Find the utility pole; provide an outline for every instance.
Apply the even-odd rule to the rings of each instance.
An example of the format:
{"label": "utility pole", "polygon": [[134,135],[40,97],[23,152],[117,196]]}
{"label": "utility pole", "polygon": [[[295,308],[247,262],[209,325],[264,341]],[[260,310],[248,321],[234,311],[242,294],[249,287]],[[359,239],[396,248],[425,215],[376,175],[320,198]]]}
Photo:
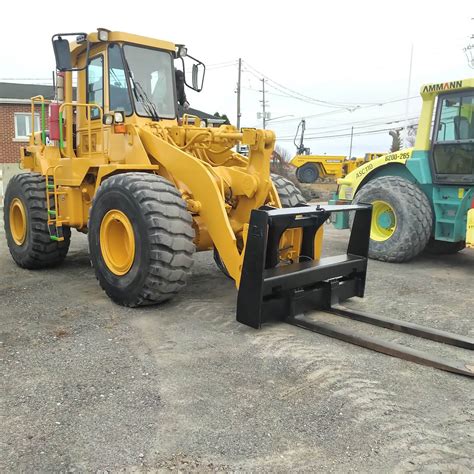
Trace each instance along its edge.
{"label": "utility pole", "polygon": [[409,100],[411,84],[412,70],[413,56],[413,52],[414,48],[412,42],[411,46],[410,57],[409,69],[407,89],[407,95],[405,109],[405,121],[403,139],[403,143],[402,147],[406,147],[408,140],[408,126],[409,104]]}
{"label": "utility pole", "polygon": [[[240,57],[238,60],[238,70],[237,91],[237,128],[240,132],[241,125],[240,120],[241,122],[241,75],[242,61]],[[237,147],[237,153],[240,153],[240,142],[238,142]]]}
{"label": "utility pole", "polygon": [[349,160],[351,159],[352,155],[353,136],[353,132],[354,128],[352,125],[351,130],[350,140],[350,144],[349,157],[348,155]]}
{"label": "utility pole", "polygon": [[237,91],[237,129],[240,130],[241,126],[240,127],[241,111],[241,75],[242,61],[240,57],[238,60],[238,70]]}
{"label": "utility pole", "polygon": [[262,95],[262,121],[263,129],[267,128],[266,127],[266,109],[265,90],[265,78],[263,78],[261,79],[262,83],[262,91],[261,89]]}

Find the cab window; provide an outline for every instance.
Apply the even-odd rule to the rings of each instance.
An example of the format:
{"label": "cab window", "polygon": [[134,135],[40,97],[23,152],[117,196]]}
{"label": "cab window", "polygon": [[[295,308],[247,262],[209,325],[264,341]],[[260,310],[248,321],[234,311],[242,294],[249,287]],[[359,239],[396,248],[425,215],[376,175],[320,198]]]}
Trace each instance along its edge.
{"label": "cab window", "polygon": [[437,142],[453,141],[458,140],[474,140],[474,122],[473,118],[474,104],[474,95],[451,95],[442,99],[441,109],[437,135]]}
{"label": "cab window", "polygon": [[[91,104],[95,104],[103,108],[104,104],[103,83],[103,56],[99,56],[90,60],[87,70],[87,103]],[[95,107],[91,109],[91,119],[96,119],[100,117],[100,111]]]}
{"label": "cab window", "polygon": [[[455,94],[450,94],[440,99],[440,107],[437,124],[437,130],[433,150],[433,158],[435,170],[438,179],[443,175],[443,182],[453,181],[460,182],[474,181],[474,92],[469,92]],[[449,178],[449,175],[462,178]]]}
{"label": "cab window", "polygon": [[127,78],[120,46],[116,44],[111,44],[109,48],[109,107],[111,111],[124,111],[126,115],[131,115],[132,111],[132,107],[128,89]]}

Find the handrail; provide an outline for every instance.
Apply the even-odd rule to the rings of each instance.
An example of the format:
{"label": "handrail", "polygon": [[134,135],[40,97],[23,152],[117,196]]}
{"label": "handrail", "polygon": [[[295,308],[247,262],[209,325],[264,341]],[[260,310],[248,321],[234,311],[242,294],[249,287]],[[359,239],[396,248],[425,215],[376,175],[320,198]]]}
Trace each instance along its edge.
{"label": "handrail", "polygon": [[[92,143],[91,112],[92,108],[97,108],[99,111],[99,116],[101,128],[103,150],[105,155],[105,140],[103,120],[103,109],[98,105],[85,103],[68,102],[62,103],[59,109],[59,121],[60,141],[59,148],[62,156],[66,156],[63,152],[64,147],[63,132],[63,112],[66,107],[83,107],[87,109],[87,121],[88,143],[88,154],[89,158],[91,157]],[[75,131],[83,130],[79,129]],[[69,149],[69,143],[68,146]]]}
{"label": "handrail", "polygon": [[30,145],[34,145],[35,125],[34,121],[35,113],[35,106],[36,102],[40,101],[41,109],[41,136],[42,144],[45,145],[46,143],[46,126],[45,109],[45,105],[52,102],[49,100],[45,100],[43,95],[38,95],[31,98],[31,126]]}

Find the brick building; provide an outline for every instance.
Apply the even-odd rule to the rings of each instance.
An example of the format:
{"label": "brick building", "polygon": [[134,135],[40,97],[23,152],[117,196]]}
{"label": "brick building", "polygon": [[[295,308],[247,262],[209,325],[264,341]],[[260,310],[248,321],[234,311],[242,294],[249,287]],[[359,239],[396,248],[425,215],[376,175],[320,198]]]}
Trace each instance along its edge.
{"label": "brick building", "polygon": [[[44,85],[23,84],[0,82],[0,181],[3,177],[3,187],[5,187],[10,177],[19,172],[20,147],[27,144],[31,126],[31,105],[30,98],[36,95],[42,95],[47,99],[53,98],[53,87]],[[35,129],[39,130],[40,116],[39,109],[35,115]]]}
{"label": "brick building", "polygon": [[[45,85],[24,84],[0,82],[0,198],[2,194],[2,177],[4,189],[10,177],[21,171],[19,168],[20,148],[28,143],[28,136],[31,131],[31,97],[41,95],[48,99],[52,99],[54,95],[53,87]],[[187,113],[201,117],[210,126],[219,126],[225,120],[195,109],[188,109]],[[35,131],[40,130],[40,110],[38,106],[35,115]],[[180,116],[184,111],[180,105],[177,110]]]}

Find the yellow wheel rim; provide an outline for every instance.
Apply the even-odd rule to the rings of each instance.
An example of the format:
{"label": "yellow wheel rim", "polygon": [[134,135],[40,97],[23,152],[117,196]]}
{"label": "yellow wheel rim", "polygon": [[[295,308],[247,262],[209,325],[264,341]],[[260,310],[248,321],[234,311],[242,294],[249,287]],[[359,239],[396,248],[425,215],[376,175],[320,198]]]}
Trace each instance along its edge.
{"label": "yellow wheel rim", "polygon": [[27,229],[27,220],[25,208],[22,202],[19,198],[14,198],[11,203],[9,211],[9,218],[11,234],[14,241],[17,245],[22,245],[26,239]]}
{"label": "yellow wheel rim", "polygon": [[390,238],[394,233],[396,229],[397,223],[396,215],[392,207],[384,201],[375,201],[371,203],[373,207],[372,214],[371,231],[370,238],[376,241],[384,241]]}
{"label": "yellow wheel rim", "polygon": [[102,220],[100,228],[100,247],[103,258],[109,270],[113,273],[119,276],[125,275],[130,269],[133,264],[135,256],[135,239],[132,225],[126,215],[122,212],[118,210],[111,210],[105,214]]}

